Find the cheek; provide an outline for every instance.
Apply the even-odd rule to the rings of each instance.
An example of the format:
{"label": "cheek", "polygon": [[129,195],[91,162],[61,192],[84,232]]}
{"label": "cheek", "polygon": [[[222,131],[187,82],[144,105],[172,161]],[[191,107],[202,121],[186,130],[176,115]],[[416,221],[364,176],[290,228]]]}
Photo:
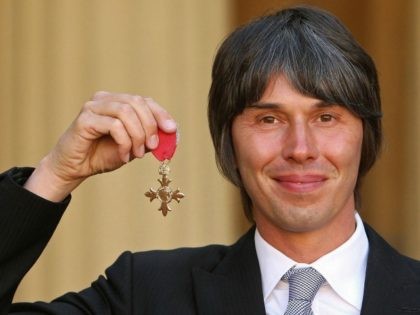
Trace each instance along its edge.
{"label": "cheek", "polygon": [[235,152],[236,162],[237,167],[242,171],[254,171],[257,169],[261,169],[278,155],[278,146],[273,145],[273,142],[267,137],[262,137],[255,133],[249,133],[247,134],[241,134],[240,137],[233,135],[234,148]]}
{"label": "cheek", "polygon": [[363,140],[362,128],[357,128],[351,132],[337,132],[331,135],[322,141],[323,145],[322,152],[323,150],[324,155],[331,163],[335,165],[336,169],[343,171],[347,170],[351,173],[355,173],[355,176],[357,176],[360,160],[362,148],[362,138]]}

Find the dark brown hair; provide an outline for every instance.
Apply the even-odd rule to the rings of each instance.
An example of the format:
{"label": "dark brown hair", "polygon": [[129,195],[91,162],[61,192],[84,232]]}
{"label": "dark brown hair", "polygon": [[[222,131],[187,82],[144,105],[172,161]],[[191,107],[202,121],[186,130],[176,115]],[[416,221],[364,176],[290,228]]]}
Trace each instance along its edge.
{"label": "dark brown hair", "polygon": [[247,107],[260,99],[270,79],[277,74],[284,74],[297,91],[305,95],[320,99],[328,103],[342,105],[363,120],[363,140],[361,158],[355,192],[356,206],[360,207],[360,197],[359,192],[361,179],[376,161],[382,143],[381,116],[381,105],[376,68],[371,58],[355,40],[351,34],[339,20],[328,12],[310,7],[297,7],[286,9],[262,17],[239,28],[227,37],[217,52],[212,71],[212,83],[209,94],[208,116],[211,135],[215,149],[217,165],[224,176],[240,188],[245,212],[248,218],[252,221],[252,202],[245,190],[235,164],[235,154],[232,143],[231,130],[233,119]]}

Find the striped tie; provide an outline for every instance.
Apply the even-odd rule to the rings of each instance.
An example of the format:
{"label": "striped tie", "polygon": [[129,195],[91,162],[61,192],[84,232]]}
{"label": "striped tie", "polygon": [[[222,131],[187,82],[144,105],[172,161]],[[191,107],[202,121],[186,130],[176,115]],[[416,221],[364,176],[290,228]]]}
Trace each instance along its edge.
{"label": "striped tie", "polygon": [[286,311],[283,315],[314,315],[311,307],[313,299],[321,286],[325,281],[324,277],[313,268],[312,267],[300,268],[291,267],[281,279],[289,281],[289,299]]}

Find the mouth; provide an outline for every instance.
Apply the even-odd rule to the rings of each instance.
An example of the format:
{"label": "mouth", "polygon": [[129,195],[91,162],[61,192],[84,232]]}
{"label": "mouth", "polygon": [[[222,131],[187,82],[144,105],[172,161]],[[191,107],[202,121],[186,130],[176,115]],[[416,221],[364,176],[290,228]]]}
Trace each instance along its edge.
{"label": "mouth", "polygon": [[289,175],[281,175],[274,178],[275,181],[284,189],[289,192],[294,193],[309,193],[314,191],[322,187],[326,182],[328,178],[324,175],[312,174],[307,174],[303,175],[299,174],[291,174]]}

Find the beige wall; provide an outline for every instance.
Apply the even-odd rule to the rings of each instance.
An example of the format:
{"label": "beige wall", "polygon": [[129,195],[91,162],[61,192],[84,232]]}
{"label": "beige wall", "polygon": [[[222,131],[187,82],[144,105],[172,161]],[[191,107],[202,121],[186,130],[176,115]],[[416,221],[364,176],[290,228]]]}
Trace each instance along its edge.
{"label": "beige wall", "polygon": [[404,185],[405,189],[401,199],[403,206],[403,210],[406,214],[403,221],[404,228],[402,233],[403,243],[402,248],[416,258],[420,258],[420,159],[420,143],[419,139],[420,133],[420,88],[420,19],[420,1],[414,1],[412,8],[412,12],[410,24],[411,31],[408,40],[411,53],[406,62],[407,76],[407,93],[405,98],[408,109],[404,110],[403,117],[406,133],[404,137],[404,148],[401,153],[404,157],[406,166],[403,171],[403,176],[405,180]]}
{"label": "beige wall", "polygon": [[171,112],[180,125],[181,137],[179,148],[171,164],[173,185],[181,187],[187,196],[181,203],[173,206],[174,211],[164,218],[157,210],[159,206],[156,201],[150,204],[143,192],[158,185],[158,162],[150,155],[116,172],[93,178],[80,187],[74,194],[72,202],[45,253],[26,278],[17,295],[16,300],[49,299],[69,290],[77,290],[85,287],[109,266],[123,250],[138,250],[207,244],[211,242],[232,243],[246,227],[236,196],[225,180],[217,174],[206,121],[206,106],[211,64],[216,47],[230,28],[230,5],[224,0],[201,1],[193,0],[50,0],[0,0],[0,116],[1,170],[16,165],[35,165],[54,144],[57,138],[76,115],[83,103],[97,90],[120,91],[152,96]]}
{"label": "beige wall", "polygon": [[[138,250],[207,244],[213,242],[230,243],[248,227],[240,211],[236,192],[217,174],[207,127],[205,110],[211,63],[218,44],[233,26],[274,7],[297,3],[298,1],[238,0],[0,0],[0,168],[5,169],[14,165],[34,165],[54,144],[57,138],[76,115],[84,102],[97,90],[120,91],[152,96],[167,108],[180,123],[181,143],[172,164],[173,185],[181,187],[187,196],[165,219],[157,210],[157,203],[150,204],[143,194],[151,186],[156,187],[158,162],[149,156],[114,173],[92,178],[74,193],[73,200],[45,253],[28,275],[18,292],[16,300],[49,299],[69,290],[78,290],[88,285],[124,250]],[[418,1],[369,0],[307,1],[330,10],[341,18],[376,60],[380,72],[385,118],[386,145],[382,158],[365,182],[363,216],[402,251],[420,259],[420,185],[418,127],[420,97],[417,86],[420,70],[418,61],[420,50],[420,6]]]}

